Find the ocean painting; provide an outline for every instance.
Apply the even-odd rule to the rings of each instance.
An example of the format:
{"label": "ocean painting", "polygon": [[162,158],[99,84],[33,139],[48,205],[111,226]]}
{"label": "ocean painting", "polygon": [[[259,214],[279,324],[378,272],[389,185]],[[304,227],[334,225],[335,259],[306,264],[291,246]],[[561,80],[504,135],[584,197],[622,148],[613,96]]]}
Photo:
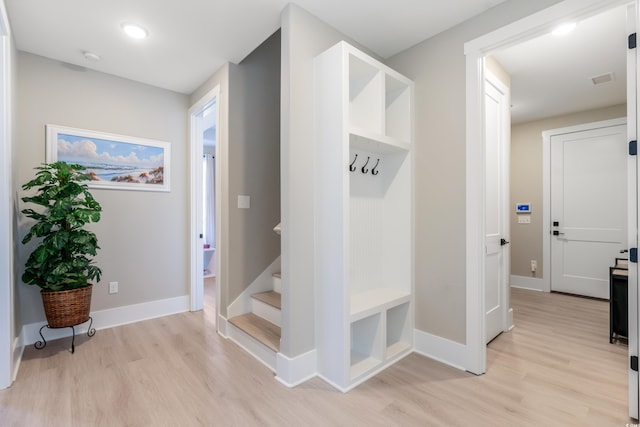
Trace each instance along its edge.
{"label": "ocean painting", "polygon": [[169,147],[168,143],[137,138],[115,135],[51,125],[47,125],[47,161],[62,161],[79,164],[85,167],[92,178],[90,186],[96,188],[107,188],[158,191],[169,191],[169,177],[168,173]]}

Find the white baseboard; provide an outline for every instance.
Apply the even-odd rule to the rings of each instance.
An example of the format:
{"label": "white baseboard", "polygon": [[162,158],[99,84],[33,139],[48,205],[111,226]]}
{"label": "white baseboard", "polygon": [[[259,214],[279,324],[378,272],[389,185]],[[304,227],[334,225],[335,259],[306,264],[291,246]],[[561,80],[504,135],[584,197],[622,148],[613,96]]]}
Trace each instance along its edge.
{"label": "white baseboard", "polygon": [[[160,300],[103,310],[91,312],[93,320],[92,327],[98,330],[105,329],[141,321],[189,311],[190,305],[189,295],[161,300]],[[44,321],[24,325],[21,334],[21,340],[22,346],[30,345],[41,339],[39,333],[40,328],[46,323]],[[45,329],[43,332],[47,341],[69,337],[72,335],[70,328],[50,329]],[[75,328],[76,336],[87,332],[89,325],[89,321]]]}
{"label": "white baseboard", "polygon": [[466,370],[465,366],[467,355],[467,349],[465,345],[440,337],[415,329],[414,332],[414,351],[420,354],[448,365],[461,370]]}
{"label": "white baseboard", "polygon": [[292,388],[297,386],[316,376],[317,372],[317,352],[315,349],[294,358],[289,358],[281,353],[277,353],[276,358],[276,379],[287,387]]}
{"label": "white baseboard", "polygon": [[13,345],[13,364],[12,381],[16,380],[17,376],[24,351],[25,346],[21,335],[20,337],[15,337]]}
{"label": "white baseboard", "polygon": [[514,275],[510,275],[510,283],[511,287],[524,289],[533,290],[544,292],[545,290],[544,280],[541,278],[536,278]]}
{"label": "white baseboard", "polygon": [[222,315],[218,315],[217,320],[217,330],[218,334],[219,334],[226,339],[228,338],[227,331],[227,318],[223,317]]}

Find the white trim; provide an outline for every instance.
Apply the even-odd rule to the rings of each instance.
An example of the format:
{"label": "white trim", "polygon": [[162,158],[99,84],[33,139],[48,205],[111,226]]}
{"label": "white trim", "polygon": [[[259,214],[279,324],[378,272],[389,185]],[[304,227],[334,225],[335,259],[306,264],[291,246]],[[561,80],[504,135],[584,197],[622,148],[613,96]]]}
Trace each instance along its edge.
{"label": "white trim", "polygon": [[[203,259],[202,239],[200,235],[202,230],[198,222],[197,200],[202,198],[202,162],[203,148],[197,132],[198,124],[196,117],[212,102],[216,101],[216,132],[219,136],[220,122],[220,85],[216,85],[213,89],[208,92],[189,108],[189,138],[190,190],[190,252],[190,311],[203,310],[203,269],[202,265]],[[216,254],[217,294],[218,305],[220,298],[220,272],[219,263],[220,255],[227,248],[223,248],[219,237],[222,230],[219,226],[220,216],[220,167],[216,167],[216,204]],[[216,143],[216,162],[224,161],[219,156],[220,137]]]}
{"label": "white trim", "polygon": [[288,387],[293,388],[313,378],[317,375],[317,351],[313,350],[295,357],[290,358],[281,353],[276,354],[276,378],[279,382]]}
{"label": "white trim", "polygon": [[551,291],[551,199],[551,137],[571,133],[595,129],[622,125],[626,125],[627,120],[626,117],[600,121],[554,129],[542,131],[543,155],[543,204],[542,208],[543,212],[543,265],[544,267],[542,281],[543,279],[543,291],[547,292]]}
{"label": "white trim", "polygon": [[[189,311],[189,296],[183,296],[114,308],[90,312],[93,319],[92,327],[98,330],[106,329],[137,322],[184,312]],[[24,346],[33,344],[41,339],[38,332],[45,322],[38,322],[24,325],[22,331],[21,341]],[[42,333],[47,341],[69,337],[73,334],[69,328],[53,329],[47,329],[45,328]],[[75,328],[76,336],[88,332],[89,321]]]}
{"label": "white trim", "polygon": [[228,326],[227,328],[228,323],[227,318],[221,315],[218,315],[216,324],[217,326],[217,333],[226,339],[228,339],[228,335],[227,332]]}
{"label": "white trim", "polygon": [[11,101],[12,97],[10,84],[11,78],[11,49],[9,24],[4,3],[0,1],[0,149],[0,390],[9,387],[12,383],[16,365],[14,355],[14,309],[13,238],[12,228],[13,224],[12,173],[11,118]]}
{"label": "white trim", "polygon": [[466,227],[467,231],[466,238],[466,346],[458,348],[466,352],[466,360],[458,362],[459,366],[465,366],[467,370],[475,374],[483,374],[486,370],[486,344],[484,340],[485,320],[485,299],[484,295],[485,242],[484,228],[485,220],[485,194],[484,181],[485,153],[483,139],[484,128],[483,123],[483,59],[478,51],[467,55],[466,61],[467,93],[466,111],[467,115],[466,170]]}
{"label": "white trim", "polygon": [[515,275],[510,275],[510,286],[513,288],[517,288],[545,292],[549,292],[545,287],[545,281],[541,278],[537,278]]}
{"label": "white trim", "polygon": [[22,336],[18,336],[14,338],[13,349],[13,366],[12,381],[14,381],[17,377],[22,358],[24,351],[25,346],[22,342]]}
{"label": "white trim", "polygon": [[465,345],[437,336],[415,329],[414,332],[414,351],[422,355],[460,370],[468,370],[465,368],[467,361],[466,355],[467,353]]}
{"label": "white trim", "polygon": [[[638,73],[640,69],[638,65],[638,49],[627,49],[627,135],[628,141],[637,140],[638,115]],[[640,304],[638,300],[638,263],[630,263],[628,273],[628,357],[638,355],[639,332],[638,317],[638,308]],[[638,247],[638,190],[639,186],[638,177],[638,156],[628,156],[628,231],[628,248]],[[628,374],[629,416],[637,420],[639,413],[639,385],[638,372],[632,370],[629,365]],[[639,7],[637,0],[627,6],[627,35],[637,32]]]}
{"label": "white trim", "polygon": [[484,181],[483,106],[481,100],[483,80],[482,61],[483,57],[495,50],[515,45],[548,31],[557,23],[570,18],[584,18],[629,2],[629,0],[566,0],[466,43],[463,48],[466,56],[466,225],[467,232],[466,239],[466,344],[467,360],[465,365],[470,372],[480,374],[486,372],[486,344],[483,339],[484,333],[484,239],[483,233],[484,223]]}

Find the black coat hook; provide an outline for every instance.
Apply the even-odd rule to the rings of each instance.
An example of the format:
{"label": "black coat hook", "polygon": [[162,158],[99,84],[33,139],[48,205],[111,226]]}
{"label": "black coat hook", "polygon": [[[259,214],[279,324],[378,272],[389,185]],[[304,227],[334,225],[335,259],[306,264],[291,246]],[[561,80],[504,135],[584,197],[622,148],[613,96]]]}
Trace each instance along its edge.
{"label": "black coat hook", "polygon": [[361,170],[363,174],[366,174],[369,170],[370,169],[366,169],[366,167],[370,159],[370,156],[368,156],[367,160],[363,166],[362,166]]}
{"label": "black coat hook", "polygon": [[377,168],[380,161],[380,159],[378,158],[376,163],[374,167],[373,167],[371,171],[372,175],[376,175],[380,172],[375,168]]}
{"label": "black coat hook", "polygon": [[352,163],[350,164],[349,169],[352,172],[356,170],[356,167],[354,165],[356,161],[358,156],[356,152],[355,157]]}

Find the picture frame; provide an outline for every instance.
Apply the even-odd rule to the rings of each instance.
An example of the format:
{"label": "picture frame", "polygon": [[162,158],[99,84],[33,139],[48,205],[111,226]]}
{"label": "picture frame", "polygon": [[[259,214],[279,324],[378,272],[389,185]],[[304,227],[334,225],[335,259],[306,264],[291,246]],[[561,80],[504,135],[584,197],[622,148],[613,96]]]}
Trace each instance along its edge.
{"label": "picture frame", "polygon": [[46,163],[52,163],[58,161],[79,164],[86,168],[93,179],[87,182],[89,187],[93,188],[123,190],[170,192],[170,171],[171,143],[142,138],[49,124],[46,124]]}

